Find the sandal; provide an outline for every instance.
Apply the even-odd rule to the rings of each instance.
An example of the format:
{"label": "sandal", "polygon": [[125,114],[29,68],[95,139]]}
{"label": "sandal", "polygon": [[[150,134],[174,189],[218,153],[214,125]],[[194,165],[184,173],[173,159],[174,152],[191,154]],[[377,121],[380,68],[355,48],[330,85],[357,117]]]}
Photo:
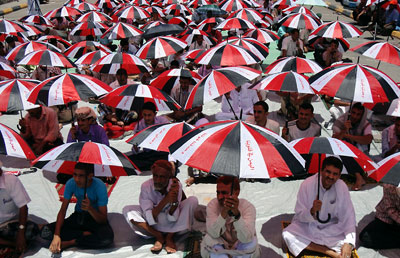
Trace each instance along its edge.
{"label": "sandal", "polygon": [[162,250],[163,249],[163,245],[160,241],[156,241],[153,246],[150,250],[153,254],[159,254]]}

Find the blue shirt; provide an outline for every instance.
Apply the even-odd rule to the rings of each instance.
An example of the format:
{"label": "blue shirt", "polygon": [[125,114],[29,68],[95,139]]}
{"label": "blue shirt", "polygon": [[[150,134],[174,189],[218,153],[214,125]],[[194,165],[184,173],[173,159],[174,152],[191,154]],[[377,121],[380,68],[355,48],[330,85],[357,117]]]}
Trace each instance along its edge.
{"label": "blue shirt", "polygon": [[[97,210],[101,206],[106,206],[108,202],[108,196],[106,187],[104,183],[100,179],[93,177],[92,184],[87,188],[86,192],[88,197],[90,201],[91,206]],[[75,208],[75,212],[81,212],[81,203],[83,199],[84,192],[84,188],[81,188],[77,186],[73,178],[72,178],[67,181],[64,192],[64,198],[70,200],[73,194],[77,198],[77,202]]]}
{"label": "blue shirt", "polygon": [[75,126],[77,130],[76,136],[77,138],[72,140],[72,135],[70,131],[67,139],[67,143],[74,142],[79,141],[77,142],[85,141],[89,141],[104,144],[108,146],[109,146],[109,141],[106,132],[103,127],[100,126],[96,124],[91,124],[90,127],[89,131],[86,135],[78,126]]}

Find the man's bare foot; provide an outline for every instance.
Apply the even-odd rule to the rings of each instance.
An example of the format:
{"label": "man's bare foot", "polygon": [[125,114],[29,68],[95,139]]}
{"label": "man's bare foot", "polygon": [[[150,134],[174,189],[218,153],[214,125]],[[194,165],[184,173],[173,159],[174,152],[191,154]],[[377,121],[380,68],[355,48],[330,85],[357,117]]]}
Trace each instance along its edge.
{"label": "man's bare foot", "polygon": [[163,243],[157,240],[156,241],[153,246],[150,250],[153,254],[157,254],[160,253],[163,248]]}
{"label": "man's bare foot", "polygon": [[354,185],[353,185],[351,189],[355,191],[361,190],[361,189],[366,183],[366,182],[361,174],[357,173],[356,174],[356,181]]}
{"label": "man's bare foot", "polygon": [[194,177],[189,177],[186,181],[185,180],[186,186],[191,186],[194,182]]}
{"label": "man's bare foot", "polygon": [[168,254],[176,253],[176,246],[173,240],[173,234],[168,234],[166,238],[165,250],[166,250]]}

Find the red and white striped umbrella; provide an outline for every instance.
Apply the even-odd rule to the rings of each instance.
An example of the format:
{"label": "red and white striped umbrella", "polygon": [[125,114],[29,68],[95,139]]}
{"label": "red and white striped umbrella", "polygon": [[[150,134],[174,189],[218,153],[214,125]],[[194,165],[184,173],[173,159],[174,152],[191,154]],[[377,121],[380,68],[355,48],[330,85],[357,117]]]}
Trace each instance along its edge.
{"label": "red and white striped umbrella", "polygon": [[15,78],[16,76],[17,71],[14,68],[7,64],[3,62],[0,62],[0,76],[2,76],[11,79]]}
{"label": "red and white striped umbrella", "polygon": [[87,101],[89,98],[98,97],[106,94],[112,90],[107,84],[91,76],[78,74],[62,74],[47,79],[42,82],[32,89],[27,98],[29,102],[47,106],[64,105],[70,102],[80,100]]}
{"label": "red and white striped umbrella", "polygon": [[187,30],[186,30],[180,34],[179,38],[185,41],[190,46],[194,41],[195,36],[197,35],[201,35],[206,43],[211,46],[216,44],[217,40],[209,34],[207,32],[197,29],[189,29]]}
{"label": "red and white striped umbrella", "polygon": [[153,13],[157,13],[160,17],[165,17],[164,12],[163,14],[163,9],[160,7],[154,5],[146,8],[145,9],[146,11],[151,14]]}
{"label": "red and white striped umbrella", "polygon": [[261,28],[262,29],[256,29],[250,30],[244,34],[243,33],[243,37],[250,37],[255,39],[262,43],[266,44],[267,43],[273,42],[280,39],[280,37],[275,33],[273,31]]}
{"label": "red and white striped umbrella", "polygon": [[398,152],[387,157],[381,161],[377,163],[378,167],[376,170],[369,174],[369,178],[370,177],[379,182],[394,185],[397,187],[400,187],[400,165],[399,160],[400,162],[400,153]]}
{"label": "red and white striped umbrella", "polygon": [[74,166],[79,162],[93,164],[95,168],[94,175],[98,177],[123,176],[135,175],[141,173],[136,166],[131,162],[127,156],[116,149],[103,144],[92,142],[74,142],[72,143],[66,143],[56,147],[40,156],[32,162],[32,166],[39,168],[46,171],[69,174],[73,174]]}
{"label": "red and white striped umbrella", "polygon": [[66,49],[64,53],[67,57],[72,58],[79,58],[83,55],[89,52],[96,50],[100,50],[106,53],[111,53],[111,50],[107,47],[96,41],[82,41],[77,43],[76,43],[67,49]]}
{"label": "red and white striped umbrella", "polygon": [[50,20],[53,18],[60,17],[67,17],[71,19],[73,17],[78,16],[82,14],[82,12],[72,7],[63,6],[59,8],[57,8],[55,9],[50,11],[45,14],[44,13],[44,17]]}
{"label": "red and white striped umbrella", "polygon": [[358,28],[357,28],[353,25],[346,23],[338,21],[334,21],[332,22],[324,23],[314,30],[310,35],[310,36],[315,35],[327,38],[346,38],[357,37],[363,34],[362,33]]}
{"label": "red and white striped umbrella", "polygon": [[203,54],[206,51],[203,49],[193,49],[195,50],[191,50],[187,52],[183,55],[183,58],[187,61],[191,61],[191,62],[193,61]]}
{"label": "red and white striped umbrella", "polygon": [[263,90],[267,90],[283,92],[292,92],[308,94],[315,94],[311,87],[306,77],[302,75],[295,72],[290,71],[288,72],[283,72],[279,73],[271,74],[265,77],[260,81],[252,87],[252,89]]}
{"label": "red and white striped umbrella", "polygon": [[6,161],[11,157],[19,159],[28,160],[34,160],[36,157],[34,153],[22,137],[16,132],[10,128],[5,125],[0,123],[0,156],[5,154],[6,158],[1,160],[3,161],[3,165],[7,166]]}
{"label": "red and white striped umbrella", "polygon": [[225,30],[237,29],[244,30],[244,31],[248,29],[256,29],[256,27],[250,22],[246,20],[239,18],[229,18],[219,24],[216,28],[216,29]]}
{"label": "red and white striped umbrella", "polygon": [[0,112],[11,112],[31,109],[37,106],[27,101],[27,95],[34,87],[38,85],[39,81],[27,79],[12,79],[14,80],[0,81],[0,96],[1,94],[0,103]]}
{"label": "red and white striped umbrella", "polygon": [[60,53],[54,52],[50,50],[38,50],[40,51],[31,52],[20,61],[17,63],[20,65],[42,65],[59,67],[70,68],[75,67],[75,65],[66,57]]}
{"label": "red and white striped umbrella", "polygon": [[136,6],[129,6],[127,7],[122,9],[113,15],[114,16],[118,18],[132,19],[139,20],[143,20],[149,18],[151,15],[144,9],[140,7]]}
{"label": "red and white striped umbrella", "polygon": [[136,55],[143,59],[156,59],[168,56],[176,53],[182,50],[187,47],[187,43],[184,41],[175,37],[169,36],[161,36],[153,39],[147,42],[137,51]]}
{"label": "red and white striped umbrella", "polygon": [[381,71],[371,67],[357,64],[348,64],[340,64],[329,67],[309,78],[310,85],[320,94],[324,94],[332,97],[336,97],[357,102],[368,103],[372,103],[389,102],[400,97],[400,90],[397,84],[387,75]]}
{"label": "red and white striped umbrella", "polygon": [[292,71],[300,74],[309,73],[316,73],[322,71],[322,68],[315,62],[309,59],[297,57],[284,57],[275,61],[268,66],[265,72],[267,74],[272,74],[281,72]]}
{"label": "red and white striped umbrella", "polygon": [[168,24],[175,24],[181,26],[183,29],[187,27],[188,23],[188,21],[191,22],[190,20],[183,18],[185,17],[179,16],[174,16],[176,17],[172,17],[168,22]]}
{"label": "red and white striped umbrella", "polygon": [[67,0],[63,5],[63,6],[67,6],[71,7],[73,6],[84,2],[84,0]]}
{"label": "red and white striped umbrella", "polygon": [[284,177],[295,175],[304,174],[304,161],[298,153],[285,140],[275,133],[265,128],[240,121],[219,121],[217,122],[209,123],[196,128],[186,134],[169,147],[171,155],[176,159],[184,164],[204,171],[235,176],[243,178],[261,178]]}
{"label": "red and white striped umbrella", "polygon": [[290,14],[281,19],[278,23],[282,26],[285,26],[290,28],[305,29],[312,30],[317,29],[321,22],[313,17],[306,14],[300,13],[296,13],[294,14]]}
{"label": "red and white striped umbrella", "polygon": [[119,52],[117,53],[111,53],[105,56],[93,64],[93,71],[101,73],[115,74],[121,68],[125,69],[128,74],[140,74],[145,72],[149,72],[150,70],[147,65],[141,59],[134,55],[126,53]]}
{"label": "red and white striped umbrella", "polygon": [[97,0],[95,4],[97,6],[104,9],[104,7],[106,7],[110,9],[112,9],[118,6],[119,4],[119,2],[115,0]]}
{"label": "red and white striped umbrella", "polygon": [[[13,35],[13,36],[17,42],[21,43],[25,43],[30,41],[26,35],[22,32],[17,32],[19,33],[14,33],[10,34],[11,35]],[[5,42],[5,39],[10,35],[4,33],[0,33],[0,40],[1,42]]]}
{"label": "red and white striped umbrella", "polygon": [[263,15],[262,15],[257,11],[253,9],[247,8],[243,9],[240,9],[232,13],[228,18],[240,18],[254,23],[263,19]]}
{"label": "red and white striped umbrella", "polygon": [[213,70],[199,82],[198,82],[189,95],[187,102],[184,109],[189,109],[193,107],[197,107],[222,95],[233,90],[237,87],[249,82],[260,76],[261,72],[252,68],[241,66],[236,67],[230,67]]}
{"label": "red and white striped umbrella", "polygon": [[253,0],[243,0],[243,2],[247,5],[252,8],[260,8],[261,6],[259,3]]}
{"label": "red and white striped umbrella", "polygon": [[183,2],[183,0],[159,0],[155,2],[162,4],[160,5],[165,6],[173,4],[179,4]]}
{"label": "red and white striped umbrella", "polygon": [[171,91],[173,87],[179,84],[179,81],[182,77],[191,79],[191,85],[194,85],[198,83],[202,78],[197,72],[186,69],[181,68],[179,69],[172,69],[165,71],[159,75],[153,80],[148,84],[162,90],[168,94],[170,94]]}
{"label": "red and white striped umbrella", "polygon": [[244,1],[240,0],[224,0],[218,4],[221,9],[226,11],[229,12],[233,12],[239,10],[240,10],[251,7],[247,5]]}
{"label": "red and white striped umbrella", "polygon": [[[262,43],[254,39],[250,38],[241,38],[233,37],[229,39],[228,40],[229,43],[235,45],[240,46],[250,51],[262,60],[265,60],[269,53],[268,47],[267,47]],[[220,44],[226,44],[225,42],[221,42]]]}
{"label": "red and white striped umbrella", "polygon": [[111,17],[106,14],[102,12],[96,11],[91,11],[84,14],[77,19],[77,22],[81,23],[82,22],[86,22],[90,21],[99,22],[111,21],[112,20]]}
{"label": "red and white striped umbrella", "polygon": [[59,36],[55,35],[46,35],[39,37],[37,41],[49,41],[49,40],[54,38],[55,39],[59,42],[63,44],[65,48],[67,48],[71,46],[71,43],[70,43]]}
{"label": "red and white striped umbrella", "polygon": [[159,124],[150,126],[137,133],[125,142],[135,145],[139,147],[158,151],[169,152],[169,146],[185,134],[195,127],[184,122],[180,122],[178,123]]}
{"label": "red and white striped umbrella", "polygon": [[24,43],[15,47],[7,54],[6,59],[11,61],[18,62],[23,59],[26,55],[35,51],[44,50],[49,50],[60,53],[63,52],[58,48],[56,47],[52,44],[46,42],[36,41],[29,41],[31,42]]}
{"label": "red and white striped umbrella", "polygon": [[8,34],[13,33],[23,32],[27,31],[27,29],[17,23],[16,22],[4,19],[0,19],[0,33],[4,33]]}
{"label": "red and white striped umbrella", "polygon": [[99,51],[94,51],[87,53],[83,55],[77,60],[75,62],[76,65],[90,65],[95,63],[100,59],[108,54],[109,53],[103,52],[105,51],[97,50]]}
{"label": "red and white striped umbrella", "polygon": [[104,33],[101,37],[101,38],[105,38],[111,40],[117,40],[121,39],[134,37],[139,36],[144,33],[143,32],[143,31],[130,24],[119,22],[111,27],[106,31]]}
{"label": "red and white striped umbrella", "polygon": [[150,6],[151,4],[146,0],[133,0],[129,2],[131,5],[138,6]]}
{"label": "red and white striped umbrella", "polygon": [[295,4],[293,0],[277,0],[277,2],[276,0],[272,6],[273,8],[277,7],[279,9],[285,9],[291,6],[294,6]]}
{"label": "red and white striped umbrella", "polygon": [[29,37],[34,36],[36,36],[43,33],[44,31],[42,26],[34,24],[22,23],[18,22],[21,27],[22,27],[27,30],[23,32],[20,33],[22,33]]}
{"label": "red and white striped umbrella", "polygon": [[206,65],[208,64],[220,66],[230,66],[247,65],[251,65],[257,63],[262,60],[250,51],[242,47],[230,44],[222,44],[214,47],[210,49],[203,53],[200,57],[195,60],[195,63],[200,64]]}
{"label": "red and white striped umbrella", "polygon": [[374,58],[374,59],[387,62],[392,64],[399,65],[400,65],[400,48],[397,47],[387,42],[383,42],[371,41],[372,42],[367,42],[352,48],[350,50],[368,57]]}
{"label": "red and white striped umbrella", "polygon": [[43,16],[39,15],[26,15],[18,20],[24,23],[35,24],[49,27],[53,27],[54,25],[52,22]]}
{"label": "red and white striped umbrella", "polygon": [[153,102],[156,106],[157,110],[161,111],[165,111],[178,110],[181,108],[169,95],[159,89],[152,86],[145,85],[141,84],[130,84],[128,85],[120,86],[109,93],[99,100],[109,106],[124,110],[141,110],[144,103],[149,102]]}
{"label": "red and white striped umbrella", "polygon": [[88,35],[97,36],[101,36],[109,27],[106,25],[100,22],[95,22],[90,21],[86,22],[83,22],[74,27],[70,33],[70,35],[75,36],[90,36]]}
{"label": "red and white striped umbrella", "polygon": [[315,18],[316,19],[320,20],[320,18],[312,11],[304,6],[298,5],[294,5],[296,6],[291,6],[283,10],[282,12],[286,14],[290,14],[299,13],[306,14],[310,16]]}
{"label": "red and white striped umbrella", "polygon": [[205,5],[209,5],[212,3],[208,0],[193,0],[191,1],[186,4],[187,6],[187,7],[196,9],[201,6]]}
{"label": "red and white striped umbrella", "polygon": [[189,8],[182,4],[170,4],[172,5],[168,5],[164,10],[164,12],[166,15],[170,15],[177,16],[182,15],[187,16],[192,14],[192,13]]}
{"label": "red and white striped umbrella", "polygon": [[97,6],[91,3],[87,2],[82,2],[82,3],[72,6],[74,8],[82,12],[93,11],[95,11],[99,9]]}
{"label": "red and white striped umbrella", "polygon": [[153,27],[160,26],[158,25],[165,24],[165,22],[161,21],[151,21],[149,22],[148,22],[144,24],[141,26],[140,27],[141,30],[145,31]]}

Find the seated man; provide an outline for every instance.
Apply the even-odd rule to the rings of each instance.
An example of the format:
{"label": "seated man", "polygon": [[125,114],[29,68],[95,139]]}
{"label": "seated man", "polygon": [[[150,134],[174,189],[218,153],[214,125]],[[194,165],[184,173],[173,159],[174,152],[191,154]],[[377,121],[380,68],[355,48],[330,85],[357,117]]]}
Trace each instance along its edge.
{"label": "seated man", "polygon": [[119,87],[124,85],[137,83],[139,83],[133,80],[134,79],[129,79],[128,76],[127,72],[125,69],[121,68],[122,69],[118,69],[116,73],[116,80],[111,83],[110,86],[113,89],[115,89]]}
{"label": "seated man", "polygon": [[400,149],[400,117],[396,117],[395,122],[394,124],[386,128],[382,131],[382,158],[388,157],[389,156],[399,151]]}
{"label": "seated man", "polygon": [[[369,153],[369,145],[373,140],[371,124],[367,120],[367,112],[364,106],[360,103],[355,103],[351,108],[349,112],[341,116],[335,121],[332,129],[333,133],[332,137],[349,142],[355,146],[363,152],[368,155]],[[356,182],[351,189],[355,190],[360,190],[363,185],[365,185],[365,181],[363,177],[364,173],[363,171],[349,171],[349,173],[354,173],[356,178]]]}
{"label": "seated man", "polygon": [[53,148],[62,144],[63,144],[63,139],[60,130],[57,115],[53,109],[43,106],[42,106],[28,110],[28,114],[23,118],[19,120],[19,125],[20,135],[24,138],[34,151],[36,155],[40,155]]}
{"label": "seated man", "polygon": [[[160,159],[164,160],[168,160],[168,152],[164,152],[147,149],[139,152],[138,148],[135,144],[132,148],[133,155],[128,156],[132,161],[140,170],[145,171],[150,170],[154,162]],[[163,116],[157,116],[157,113],[155,104],[151,102],[146,102],[142,108],[142,118],[136,125],[134,129],[134,134],[135,134],[148,127],[154,125],[158,124],[169,123],[169,120]]]}
{"label": "seated man", "polygon": [[142,185],[139,200],[139,205],[131,205],[123,208],[123,213],[128,222],[136,233],[146,236],[151,236],[156,238],[155,245],[150,249],[154,253],[158,253],[162,250],[164,243],[167,253],[176,253],[176,247],[173,238],[176,233],[184,233],[191,229],[194,216],[194,212],[198,205],[198,201],[196,197],[192,196],[182,201],[182,187],[178,180],[173,175],[173,168],[170,162],[163,160],[159,160],[154,163],[152,167],[152,178],[146,181]]}
{"label": "seated man", "polygon": [[206,227],[207,232],[201,244],[201,253],[202,257],[241,257],[245,258],[256,257],[260,257],[260,251],[257,241],[255,225],[256,219],[256,209],[250,202],[244,199],[237,199],[240,192],[240,187],[238,178],[229,176],[223,176],[217,179],[217,197],[210,201],[207,207]]}
{"label": "seated man", "polygon": [[281,53],[281,57],[299,56],[300,57],[304,56],[303,53],[304,46],[302,41],[299,38],[300,34],[298,29],[294,29],[290,31],[290,36],[285,37],[282,42]]}
{"label": "seated man", "polygon": [[[76,246],[80,248],[87,248],[96,249],[108,247],[113,243],[114,235],[113,231],[108,222],[107,215],[107,209],[108,197],[106,187],[102,181],[94,177],[94,164],[77,163],[74,169],[73,178],[68,181],[65,187],[64,195],[64,199],[58,214],[56,222],[43,226],[41,233],[41,237],[47,240],[52,240],[49,248],[52,253],[58,253],[67,248],[72,246]],[[77,202],[75,206],[75,212],[65,220],[66,214],[72,195],[75,195]]]}
{"label": "seated man", "polygon": [[[337,158],[332,156],[327,158],[323,161],[321,175],[321,185],[318,190],[318,174],[316,174],[306,179],[301,185],[298,194],[295,209],[295,215],[290,225],[284,229],[282,235],[291,253],[296,257],[305,249],[321,253],[334,258],[350,258],[352,250],[355,244],[355,239],[356,235],[355,230],[356,224],[355,213],[347,186],[340,178],[343,163]],[[326,223],[320,223],[317,218],[319,212],[319,218],[325,221],[330,213],[331,219]],[[316,199],[319,190],[320,200]]]}
{"label": "seated man", "polygon": [[368,25],[371,20],[372,16],[372,12],[370,6],[366,6],[367,0],[361,0],[361,1],[353,11],[352,13],[353,17],[353,18],[360,26],[364,26]]}
{"label": "seated man", "polygon": [[289,122],[287,126],[282,129],[282,136],[286,141],[290,142],[290,141],[306,137],[316,137],[321,135],[321,128],[319,124],[312,122],[313,114],[314,109],[312,105],[308,103],[304,103],[300,105],[298,115],[298,119],[293,121]]}
{"label": "seated man", "polygon": [[273,120],[267,118],[269,113],[268,112],[269,108],[268,104],[264,101],[258,101],[253,105],[253,109],[254,115],[252,116],[248,116],[246,120],[246,122],[260,126],[269,129],[278,134],[280,133],[279,123]]}
{"label": "seated man", "polygon": [[384,16],[385,18],[382,30],[382,35],[387,36],[391,35],[392,31],[396,28],[397,21],[399,20],[399,12],[397,9],[398,1],[396,0],[391,0],[389,5],[389,9],[385,11]]}
{"label": "seated man", "polygon": [[0,161],[0,199],[2,200],[0,203],[0,246],[8,246],[15,249],[16,253],[22,253],[26,250],[27,242],[33,240],[36,236],[38,232],[38,228],[35,223],[28,221],[28,209],[27,204],[31,201],[24,187],[18,178],[11,174],[5,173],[2,169],[2,164]]}
{"label": "seated man", "polygon": [[221,112],[218,112],[215,116],[216,120],[235,120],[235,114],[239,120],[242,112],[242,119],[246,120],[248,115],[251,115],[253,111],[253,107],[254,103],[258,102],[259,98],[256,90],[247,89],[251,84],[247,83],[241,86],[240,86],[228,93],[223,96],[221,106]]}
{"label": "seated man", "polygon": [[379,249],[385,249],[400,248],[400,188],[393,185],[385,184],[383,186],[383,197],[376,207],[375,220],[370,223],[364,228],[360,234],[361,245],[368,248]]}
{"label": "seated man", "polygon": [[342,53],[338,50],[339,44],[340,43],[336,40],[333,40],[330,44],[330,45],[323,53],[322,57],[324,62],[324,66],[326,67],[330,66],[335,63],[342,61]]}

